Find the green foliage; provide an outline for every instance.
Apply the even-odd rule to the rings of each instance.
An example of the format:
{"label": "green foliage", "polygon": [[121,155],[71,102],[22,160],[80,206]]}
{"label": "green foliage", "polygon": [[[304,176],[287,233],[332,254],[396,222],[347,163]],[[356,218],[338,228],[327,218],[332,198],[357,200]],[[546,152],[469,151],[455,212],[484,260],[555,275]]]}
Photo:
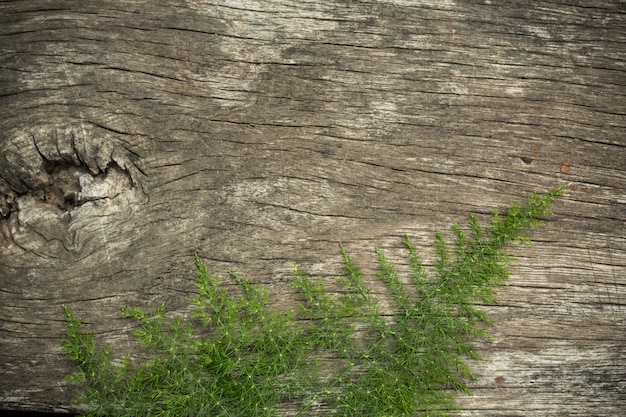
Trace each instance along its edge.
{"label": "green foliage", "polygon": [[276,416],[284,414],[284,404],[299,405],[297,416],[322,415],[353,416],[445,416],[455,410],[454,392],[469,391],[466,383],[473,375],[465,360],[481,358],[471,343],[474,339],[488,336],[484,325],[490,321],[476,305],[496,302],[495,286],[502,284],[509,275],[507,264],[512,260],[502,250],[509,241],[529,242],[524,232],[541,224],[539,217],[550,214],[548,209],[556,197],[564,192],[566,185],[542,195],[533,193],[524,205],[512,204],[504,218],[494,209],[489,228],[482,228],[476,216],[470,215],[468,231],[456,224],[452,227],[458,241],[450,249],[441,234],[436,234],[435,249],[437,260],[432,270],[426,269],[407,235],[404,239],[408,260],[407,277],[403,278],[381,250],[376,249],[379,267],[377,276],[387,289],[394,314],[381,311],[379,298],[371,293],[354,259],[340,246],[345,274],[339,280],[343,287],[341,294],[331,294],[320,280],[309,279],[295,263],[293,284],[302,300],[297,311],[281,311],[269,307],[271,301],[266,289],[230,272],[240,291],[231,295],[197,256],[197,296],[192,300],[194,320],[186,324],[179,318],[167,320],[164,305],[150,315],[137,308],[122,308],[122,316],[136,319],[141,324],[134,333],[139,343],[151,350],[152,358],[134,366],[129,356],[115,361],[108,347],[97,350],[93,334],[81,331],[81,320],[75,317],[68,307],[63,306],[68,330],[63,346],[64,353],[79,366],[69,378],[84,387],[75,402],[85,407],[86,416]]}

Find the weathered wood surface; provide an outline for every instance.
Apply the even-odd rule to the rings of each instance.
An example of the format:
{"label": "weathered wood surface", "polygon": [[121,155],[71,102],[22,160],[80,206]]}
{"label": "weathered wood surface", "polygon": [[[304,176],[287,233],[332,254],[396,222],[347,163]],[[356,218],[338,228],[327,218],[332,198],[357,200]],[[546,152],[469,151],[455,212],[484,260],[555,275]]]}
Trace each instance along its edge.
{"label": "weathered wood surface", "polygon": [[377,245],[400,258],[402,232],[408,232],[423,253],[429,254],[433,235],[470,211],[484,213],[525,197],[533,189],[568,182],[573,184],[544,229],[534,234],[536,245],[512,249],[519,259],[509,285],[500,291],[501,305],[489,307],[496,339],[479,345],[486,360],[472,364],[478,379],[471,384],[475,395],[458,398],[464,416],[616,416],[626,408],[626,138],[626,6],[623,1],[538,2],[408,1],[102,1],[0,1],[0,240],[0,409],[68,410],[74,390],[61,381],[72,365],[62,357],[59,341],[65,332],[60,304],[68,304],[106,342],[123,351],[130,346],[129,323],[117,317],[121,305],[154,307],[165,301],[172,310],[185,311],[193,288],[193,253],[198,252],[217,273],[233,269],[273,286],[277,302],[289,302],[291,261],[298,261],[308,274],[329,279],[339,273],[339,240],[368,268],[373,264],[372,248]]}

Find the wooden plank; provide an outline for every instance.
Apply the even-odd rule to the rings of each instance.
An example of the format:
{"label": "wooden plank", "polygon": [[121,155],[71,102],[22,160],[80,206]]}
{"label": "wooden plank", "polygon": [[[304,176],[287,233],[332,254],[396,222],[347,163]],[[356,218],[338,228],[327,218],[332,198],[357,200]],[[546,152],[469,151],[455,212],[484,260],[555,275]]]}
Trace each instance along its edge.
{"label": "wooden plank", "polygon": [[279,305],[294,301],[288,285],[292,260],[299,262],[307,273],[330,280],[339,273],[340,259],[336,244],[341,241],[371,274],[374,263],[373,246],[384,248],[392,259],[402,262],[401,235],[407,231],[428,262],[434,231],[447,231],[453,219],[463,220],[469,210],[483,215],[553,184],[573,183],[545,228],[532,235],[537,244],[512,250],[519,259],[509,285],[500,291],[501,305],[489,307],[495,340],[480,345],[485,361],[475,363],[474,396],[458,398],[464,416],[617,416],[625,405],[626,219],[626,117],[626,18],[621,1],[569,2],[506,2],[363,1],[359,2],[228,1],[85,1],[73,6],[61,1],[0,2],[0,219],[0,409],[69,410],[74,389],[61,381],[72,367],[62,356],[59,341],[64,332],[61,303],[68,304],[97,335],[123,353],[132,347],[128,323],[117,316],[123,304],[153,308],[165,301],[174,312],[185,313],[193,290],[193,255],[198,252],[217,273],[233,269],[271,286]]}

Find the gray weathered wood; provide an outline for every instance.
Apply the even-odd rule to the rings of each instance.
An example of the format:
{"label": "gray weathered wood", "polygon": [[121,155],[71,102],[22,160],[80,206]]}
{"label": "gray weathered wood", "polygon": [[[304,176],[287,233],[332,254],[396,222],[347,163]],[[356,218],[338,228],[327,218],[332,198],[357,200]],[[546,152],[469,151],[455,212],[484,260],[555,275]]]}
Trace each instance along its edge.
{"label": "gray weathered wood", "polygon": [[272,286],[277,303],[290,303],[290,262],[297,261],[308,274],[330,279],[339,273],[339,240],[371,272],[374,245],[400,261],[402,233],[408,232],[428,260],[433,235],[470,211],[484,214],[525,197],[532,190],[566,182],[573,184],[545,228],[534,234],[536,245],[511,249],[519,259],[509,285],[500,291],[501,305],[488,307],[496,339],[480,343],[484,361],[474,363],[473,395],[457,400],[464,416],[616,416],[626,405],[626,139],[626,13],[622,1],[529,2],[451,1],[235,1],[0,1],[0,355],[0,409],[69,410],[73,388],[61,381],[73,366],[61,354],[60,340],[65,332],[60,304],[68,304],[103,341],[123,352],[132,346],[128,323],[117,316],[123,304],[152,308],[165,301],[171,310],[185,313],[193,287],[193,256],[196,251],[217,273],[232,269]]}

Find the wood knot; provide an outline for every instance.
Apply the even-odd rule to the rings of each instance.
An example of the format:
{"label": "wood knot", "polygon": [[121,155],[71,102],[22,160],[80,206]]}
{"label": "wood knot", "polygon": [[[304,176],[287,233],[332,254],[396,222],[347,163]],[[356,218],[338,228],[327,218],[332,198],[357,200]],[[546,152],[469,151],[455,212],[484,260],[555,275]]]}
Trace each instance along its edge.
{"label": "wood knot", "polygon": [[40,125],[26,131],[16,132],[3,140],[0,150],[3,157],[0,161],[0,216],[6,218],[19,211],[24,199],[34,200],[66,213],[85,203],[101,199],[113,198],[126,190],[140,187],[141,172],[135,163],[137,156],[122,146],[108,130],[91,124],[77,125]]}
{"label": "wood knot", "polygon": [[0,238],[7,238],[7,242],[0,241],[0,245],[14,255],[20,250],[53,259],[72,254],[79,254],[86,243],[85,236],[93,236],[92,231],[96,226],[102,228],[105,223],[112,225],[114,231],[118,221],[125,221],[147,197],[141,185],[143,174],[136,164],[138,156],[124,146],[122,141],[115,137],[116,133],[102,127],[88,124],[68,125],[56,124],[38,126],[22,131],[0,132],[0,181]]}

